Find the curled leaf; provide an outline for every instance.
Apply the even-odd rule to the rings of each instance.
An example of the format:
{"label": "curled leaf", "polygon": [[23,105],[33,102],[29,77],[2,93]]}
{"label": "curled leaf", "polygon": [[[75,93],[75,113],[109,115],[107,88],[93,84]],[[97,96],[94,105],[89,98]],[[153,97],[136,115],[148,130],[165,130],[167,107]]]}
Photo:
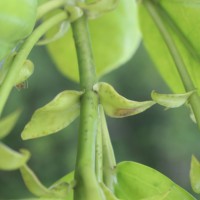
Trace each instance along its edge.
{"label": "curled leaf", "polygon": [[66,34],[70,27],[70,23],[67,21],[65,21],[61,23],[60,26],[60,27],[57,33],[54,33],[56,34],[52,36],[52,37],[40,40],[37,44],[38,45],[45,45],[55,41],[60,38],[64,36]]}
{"label": "curled leaf", "polygon": [[30,157],[30,153],[26,150],[21,150],[21,153],[19,153],[13,150],[7,146],[2,143],[0,143],[0,170],[15,170],[19,168],[25,164],[28,160]]}
{"label": "curled leaf", "polygon": [[134,101],[127,99],[116,92],[112,86],[106,83],[102,82],[98,83],[93,86],[93,90],[97,92],[99,94],[100,102],[103,106],[104,110],[105,110],[106,114],[112,117],[119,118],[128,116],[135,115],[139,113],[143,112],[155,104],[156,103],[152,101],[148,101],[140,102]]}
{"label": "curled leaf", "polygon": [[192,188],[194,192],[200,194],[200,163],[196,158],[195,156],[192,156],[191,164],[190,173],[190,180]]}
{"label": "curled leaf", "polygon": [[21,69],[18,76],[16,82],[15,80],[15,85],[17,85],[27,80],[32,74],[34,70],[34,65],[30,60],[26,60],[22,67],[21,68]]}
{"label": "curled leaf", "polygon": [[21,174],[25,184],[31,193],[37,196],[43,196],[47,194],[51,194],[51,192],[42,184],[34,173],[27,165],[23,165],[20,169]]}
{"label": "curled leaf", "polygon": [[21,113],[21,110],[19,109],[9,115],[0,120],[0,139],[4,138],[7,134],[8,135],[15,125]]}
{"label": "curled leaf", "polygon": [[86,14],[89,19],[95,19],[100,16],[107,12],[108,12],[115,9],[119,1],[120,0],[96,0],[90,3],[78,2],[77,5],[84,10]]}
{"label": "curled leaf", "polygon": [[179,107],[185,104],[190,96],[196,91],[192,91],[182,94],[160,94],[154,91],[152,91],[151,96],[154,101],[159,104],[168,108],[174,108]]}
{"label": "curled leaf", "polygon": [[21,174],[25,184],[29,191],[36,196],[41,197],[43,197],[40,199],[47,199],[45,198],[52,199],[58,199],[66,197],[69,189],[69,185],[65,183],[61,183],[56,185],[53,186],[55,187],[49,188],[45,187],[40,181],[33,171],[25,164],[20,169]]}
{"label": "curled leaf", "polygon": [[54,99],[44,106],[35,111],[30,121],[25,127],[21,135],[23,140],[30,139],[45,136],[56,132],[68,126],[71,122],[75,120],[78,116],[80,112],[80,98],[82,94],[82,92],[74,91],[70,90],[72,91],[64,91],[58,94]]}
{"label": "curled leaf", "polygon": [[81,10],[79,7],[75,6],[69,6],[69,5],[65,7],[66,10],[69,14],[69,21],[72,22],[76,20],[82,16],[83,14],[82,8]]}

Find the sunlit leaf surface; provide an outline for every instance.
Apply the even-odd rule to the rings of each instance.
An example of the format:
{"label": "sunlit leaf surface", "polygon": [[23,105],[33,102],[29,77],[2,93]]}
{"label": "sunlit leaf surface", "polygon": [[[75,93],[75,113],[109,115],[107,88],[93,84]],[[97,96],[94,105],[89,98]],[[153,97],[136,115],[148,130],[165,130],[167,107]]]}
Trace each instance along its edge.
{"label": "sunlit leaf surface", "polygon": [[[200,44],[199,40],[200,30],[199,28],[200,24],[200,6],[193,6],[198,1],[176,0],[161,0],[157,5],[160,14],[163,18],[164,23],[172,38],[175,42],[175,44],[178,49],[190,75],[194,83],[196,88],[200,88],[200,77],[199,79],[200,69],[199,65],[200,63]],[[167,47],[163,40],[161,35],[144,6],[141,3],[139,11],[140,24],[143,37],[145,45],[157,68],[162,76],[166,82],[174,92],[179,93],[184,92],[184,88],[175,66],[175,65]]]}

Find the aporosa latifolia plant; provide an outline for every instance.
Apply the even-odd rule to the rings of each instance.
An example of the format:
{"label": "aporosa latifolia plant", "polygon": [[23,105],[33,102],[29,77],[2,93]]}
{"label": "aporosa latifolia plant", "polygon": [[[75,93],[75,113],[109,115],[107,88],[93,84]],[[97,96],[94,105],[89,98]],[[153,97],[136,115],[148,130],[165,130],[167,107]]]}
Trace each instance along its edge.
{"label": "aporosa latifolia plant", "polygon": [[[75,170],[64,176],[48,188],[42,184],[27,164],[30,157],[29,151],[24,149],[17,152],[0,142],[0,170],[20,170],[21,174],[26,186],[33,195],[32,199],[49,200],[118,200],[191,200],[195,198],[168,178],[152,168],[135,162],[127,161],[116,163],[114,154],[107,127],[105,115],[116,118],[120,118],[144,112],[155,104],[159,104],[167,108],[175,108],[185,104],[190,108],[193,119],[200,128],[200,102],[199,91],[200,83],[199,74],[200,54],[199,32],[200,12],[200,0],[94,0],[90,1],[78,0],[7,0],[0,2],[0,59],[1,63],[0,80],[0,113],[2,113],[10,93],[14,87],[20,88],[25,87],[26,81],[34,71],[34,64],[27,59],[34,45],[46,45],[49,53],[54,60],[59,70],[66,76],[80,84],[80,91],[67,90],[60,93],[49,103],[35,111],[31,119],[25,127],[21,135],[23,140],[47,136],[53,134],[66,127],[80,115],[78,146]],[[122,65],[135,53],[141,40],[145,43],[146,47],[162,76],[175,94],[160,94],[154,91],[151,95],[151,100],[141,102],[129,100],[117,93],[113,87],[107,83],[98,81],[102,75]],[[0,119],[0,138],[7,136],[15,124],[20,115],[21,111],[17,110],[9,115]],[[200,194],[200,163],[193,155],[191,166],[190,176],[192,188],[196,193]],[[115,30],[109,33],[109,29]]]}

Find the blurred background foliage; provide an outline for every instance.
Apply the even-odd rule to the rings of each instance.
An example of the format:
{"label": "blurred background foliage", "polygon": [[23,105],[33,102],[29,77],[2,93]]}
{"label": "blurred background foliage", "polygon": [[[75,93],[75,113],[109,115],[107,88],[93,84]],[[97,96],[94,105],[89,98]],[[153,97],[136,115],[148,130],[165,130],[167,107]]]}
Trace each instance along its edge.
{"label": "blurred background foliage", "polygon": [[[108,125],[117,161],[129,160],[138,162],[152,167],[158,170],[189,191],[191,191],[189,180],[189,171],[191,156],[193,154],[200,158],[200,133],[195,124],[189,119],[189,112],[186,107],[175,109],[164,110],[161,106],[156,105],[147,111],[138,115],[122,119],[114,119],[108,118]],[[17,125],[10,135],[2,141],[17,151],[21,148],[28,148],[32,155],[29,165],[35,172],[44,184],[48,186],[67,173],[74,169],[76,154],[78,125],[79,119],[75,121],[72,125],[57,133],[50,136],[32,140],[22,141],[20,135],[23,128],[30,118],[35,109],[47,103],[60,92],[67,89],[79,89],[79,85],[62,76],[56,69],[45,48],[36,47],[30,56],[35,65],[35,71],[28,83],[28,88],[20,91],[14,88],[5,109],[4,116],[19,107],[23,108],[23,112]],[[100,81],[106,81],[113,85],[118,92],[128,98],[140,101],[150,99],[150,94],[153,89],[162,93],[170,93],[169,89],[165,84],[154,67],[152,62],[142,44],[133,58],[122,67],[103,77]],[[20,176],[19,171],[4,172],[0,170],[0,200],[23,198],[32,196],[27,190]]]}

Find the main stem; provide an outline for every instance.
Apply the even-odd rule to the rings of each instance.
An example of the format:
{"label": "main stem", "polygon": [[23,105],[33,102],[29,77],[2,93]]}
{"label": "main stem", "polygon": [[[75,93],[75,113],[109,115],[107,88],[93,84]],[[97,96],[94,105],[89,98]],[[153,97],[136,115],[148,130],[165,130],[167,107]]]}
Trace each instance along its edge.
{"label": "main stem", "polygon": [[78,20],[72,23],[72,28],[78,60],[80,80],[81,89],[85,92],[81,99],[80,122],[78,144],[78,148],[76,164],[75,173],[76,186],[74,190],[74,200],[100,200],[102,199],[95,173],[95,143],[97,131],[98,109],[98,98],[93,90],[93,86],[96,82],[96,75],[89,33],[88,28],[87,20],[85,15]]}
{"label": "main stem", "polygon": [[[161,17],[158,12],[156,6],[153,2],[149,0],[145,0],[144,3],[149,13],[154,21],[162,36],[164,40],[165,44],[166,44],[173,59],[180,76],[185,89],[187,92],[195,90],[197,88],[195,88],[190,76],[188,72],[184,62],[176,46],[176,45],[164,24]],[[200,98],[197,92],[196,92],[190,97],[189,102],[190,104],[194,113],[199,129],[200,127]]]}

